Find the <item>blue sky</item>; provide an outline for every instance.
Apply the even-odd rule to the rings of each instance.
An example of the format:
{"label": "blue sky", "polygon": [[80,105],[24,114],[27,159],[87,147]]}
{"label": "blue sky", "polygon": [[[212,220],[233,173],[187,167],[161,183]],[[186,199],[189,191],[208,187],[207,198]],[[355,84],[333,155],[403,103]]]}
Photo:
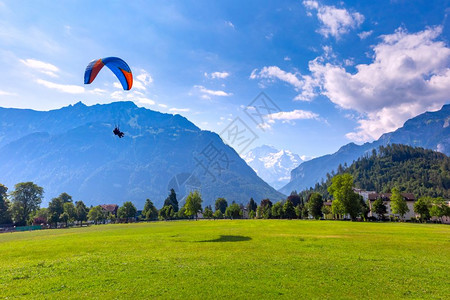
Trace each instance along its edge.
{"label": "blue sky", "polygon": [[[124,100],[134,101],[138,106],[169,113],[180,113],[201,128],[221,133],[236,118],[248,125],[257,137],[248,149],[265,143],[309,157],[331,153],[348,142],[364,143],[401,126],[404,121],[428,110],[437,110],[450,99],[450,68],[449,23],[450,1],[217,1],[10,1],[0,0],[0,60],[4,70],[0,74],[0,106],[44,110],[55,109],[81,101],[88,105]],[[135,77],[133,89],[129,92],[122,91],[112,73],[105,69],[91,85],[83,85],[83,75],[86,66],[91,60],[108,56],[119,56],[129,63]],[[263,122],[255,123],[244,111],[262,91],[278,108],[265,115]]]}

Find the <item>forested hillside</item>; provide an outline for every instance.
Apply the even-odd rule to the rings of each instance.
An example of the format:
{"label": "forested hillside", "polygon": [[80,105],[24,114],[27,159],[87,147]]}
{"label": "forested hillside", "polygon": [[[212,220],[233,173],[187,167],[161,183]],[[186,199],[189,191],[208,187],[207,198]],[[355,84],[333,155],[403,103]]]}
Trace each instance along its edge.
{"label": "forested hillside", "polygon": [[312,190],[323,194],[325,198],[330,198],[327,189],[331,182],[331,178],[336,174],[348,173],[352,175],[354,179],[354,184],[356,188],[378,192],[389,192],[392,187],[398,187],[401,191],[413,193],[417,198],[422,196],[443,197],[450,200],[450,158],[442,153],[417,147],[417,148],[405,145],[393,144],[386,146],[380,146],[377,150],[373,150],[371,154],[360,158],[348,167],[339,165],[337,173],[327,174],[327,180],[321,184],[316,184],[314,188],[302,192],[304,199]]}

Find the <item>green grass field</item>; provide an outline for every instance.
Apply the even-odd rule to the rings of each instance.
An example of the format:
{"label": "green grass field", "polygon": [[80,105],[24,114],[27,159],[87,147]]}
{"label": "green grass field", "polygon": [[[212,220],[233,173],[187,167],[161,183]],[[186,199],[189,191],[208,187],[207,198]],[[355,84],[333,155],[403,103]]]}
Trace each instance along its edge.
{"label": "green grass field", "polygon": [[337,221],[235,220],[208,221],[204,220],[92,226],[88,228],[79,228],[0,234],[0,298],[90,299],[131,298],[145,299],[156,298],[284,298],[288,299],[309,298],[404,298],[448,299],[450,293],[450,225],[341,222]]}

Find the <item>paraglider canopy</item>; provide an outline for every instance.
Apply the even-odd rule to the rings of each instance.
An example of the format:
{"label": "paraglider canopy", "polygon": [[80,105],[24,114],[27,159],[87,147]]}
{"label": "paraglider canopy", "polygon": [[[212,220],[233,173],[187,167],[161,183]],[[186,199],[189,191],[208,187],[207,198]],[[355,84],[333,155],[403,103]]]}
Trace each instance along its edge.
{"label": "paraglider canopy", "polygon": [[97,75],[100,71],[105,65],[116,75],[122,85],[124,90],[130,90],[133,84],[133,79],[131,70],[127,63],[121,59],[117,57],[108,57],[91,61],[86,68],[84,76],[84,83],[89,84],[93,82]]}

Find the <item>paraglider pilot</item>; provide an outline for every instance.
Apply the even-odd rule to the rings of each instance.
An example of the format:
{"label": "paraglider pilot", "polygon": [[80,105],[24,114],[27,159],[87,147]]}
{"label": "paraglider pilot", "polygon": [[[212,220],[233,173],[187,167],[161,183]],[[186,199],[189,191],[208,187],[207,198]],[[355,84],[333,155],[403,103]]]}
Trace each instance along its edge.
{"label": "paraglider pilot", "polygon": [[120,131],[121,130],[117,127],[115,127],[115,129],[113,131],[114,135],[116,135],[120,138],[122,138],[124,135],[124,133]]}

